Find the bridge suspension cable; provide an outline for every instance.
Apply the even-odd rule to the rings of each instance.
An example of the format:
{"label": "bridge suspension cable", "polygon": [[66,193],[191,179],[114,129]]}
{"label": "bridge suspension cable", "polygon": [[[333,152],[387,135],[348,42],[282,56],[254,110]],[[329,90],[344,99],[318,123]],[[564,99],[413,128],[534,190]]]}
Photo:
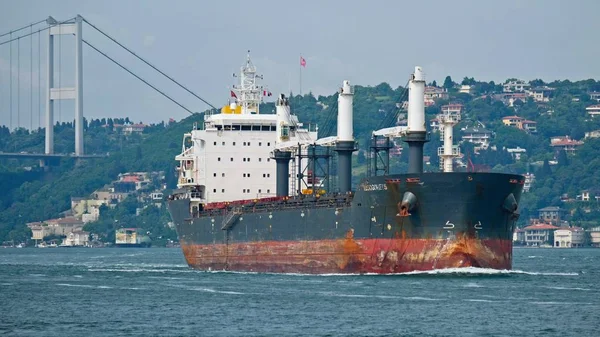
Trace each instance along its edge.
{"label": "bridge suspension cable", "polygon": [[168,75],[134,52],[100,29],[94,25],[84,18],[83,20],[90,26],[106,37],[111,40],[115,43],[146,64],[161,74],[186,91],[212,108],[217,109],[214,105],[211,104],[189,89]]}
{"label": "bridge suspension cable", "polygon": [[9,38],[11,39],[1,42],[0,41],[0,46],[7,44],[12,42],[32,35],[38,33],[42,32],[51,28],[51,27],[67,23],[69,23],[74,20],[75,20],[75,18],[71,18],[60,22],[56,22],[48,25],[47,27],[22,35],[18,36],[14,38]]}
{"label": "bridge suspension cable", "polygon": [[178,102],[165,93],[154,86],[139,76],[134,73],[126,67],[122,65],[117,61],[112,58],[82,38],[82,42],[89,46],[102,55],[120,67],[136,78],[144,83],[162,95],[177,105],[191,114],[195,113],[189,109]]}
{"label": "bridge suspension cable", "polygon": [[22,27],[15,30],[12,30],[6,33],[0,34],[0,37],[4,37],[4,36],[12,34],[25,29],[28,28],[35,26],[39,24],[48,21],[45,19],[35,22],[34,22]]}

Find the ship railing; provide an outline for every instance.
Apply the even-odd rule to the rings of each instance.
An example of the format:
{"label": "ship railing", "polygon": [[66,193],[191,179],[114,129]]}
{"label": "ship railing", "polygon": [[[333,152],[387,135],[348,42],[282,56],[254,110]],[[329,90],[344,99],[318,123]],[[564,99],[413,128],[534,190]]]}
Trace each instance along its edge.
{"label": "ship railing", "polygon": [[232,206],[216,209],[210,209],[201,211],[197,216],[226,216],[232,212],[232,211],[246,213],[261,213],[280,210],[291,210],[305,208],[332,208],[349,207],[353,199],[351,195],[336,195],[338,196],[326,197],[321,197],[317,199],[305,198],[290,199],[285,201],[270,203],[258,203],[251,205]]}

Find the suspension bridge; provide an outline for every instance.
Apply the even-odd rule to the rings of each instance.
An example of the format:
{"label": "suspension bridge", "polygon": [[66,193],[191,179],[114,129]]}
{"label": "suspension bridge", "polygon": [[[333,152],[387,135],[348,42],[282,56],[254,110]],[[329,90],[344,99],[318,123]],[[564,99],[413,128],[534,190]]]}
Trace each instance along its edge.
{"label": "suspension bridge", "polygon": [[[83,80],[84,64],[82,51],[85,45],[101,55],[126,72],[154,90],[190,114],[195,113],[183,104],[121,63],[91,42],[83,38],[84,28],[94,30],[142,63],[212,109],[217,109],[213,105],[104,31],[81,16],[81,15],[60,21],[51,17],[33,22],[10,31],[0,34],[0,53],[8,51],[9,55],[7,65],[9,75],[0,77],[0,98],[7,96],[1,94],[8,92],[8,98],[5,103],[0,101],[0,112],[8,110],[8,121],[1,121],[0,125],[7,125],[10,131],[28,127],[33,133],[35,116],[37,112],[38,132],[45,131],[45,153],[10,153],[0,152],[0,158],[35,159],[46,165],[56,164],[62,157],[74,157],[80,159],[96,158],[106,156],[102,154],[86,154],[84,150],[84,121]],[[74,101],[74,126],[75,132],[74,153],[55,153],[54,146],[55,105],[64,100]],[[74,37],[74,47],[72,51],[74,64],[74,85],[70,87],[65,86],[62,80],[66,65],[62,64],[62,38]],[[27,93],[22,90],[27,81],[30,87]],[[42,75],[42,63],[45,63],[45,79]],[[58,43],[58,53],[54,48]]]}

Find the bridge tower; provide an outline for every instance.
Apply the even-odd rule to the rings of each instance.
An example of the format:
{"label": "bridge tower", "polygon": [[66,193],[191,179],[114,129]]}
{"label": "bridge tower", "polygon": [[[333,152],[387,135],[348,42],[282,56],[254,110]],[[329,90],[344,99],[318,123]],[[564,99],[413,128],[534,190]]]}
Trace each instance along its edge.
{"label": "bridge tower", "polygon": [[[54,154],[54,136],[53,132],[54,120],[54,101],[62,99],[75,99],[75,155],[79,156],[84,154],[83,139],[83,71],[82,48],[82,28],[83,18],[78,14],[74,22],[60,23],[51,17],[48,17],[47,22],[51,26],[48,35],[47,74],[46,124],[45,154]],[[62,88],[54,87],[54,35],[74,35],[76,40],[75,47],[75,86],[72,88]]]}

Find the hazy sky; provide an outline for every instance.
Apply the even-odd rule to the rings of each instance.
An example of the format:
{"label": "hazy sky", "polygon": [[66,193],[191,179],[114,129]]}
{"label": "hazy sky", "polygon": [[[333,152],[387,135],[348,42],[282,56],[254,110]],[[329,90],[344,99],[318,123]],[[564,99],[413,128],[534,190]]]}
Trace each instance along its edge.
{"label": "hazy sky", "polygon": [[[233,73],[243,64],[248,48],[266,84],[273,93],[299,91],[299,55],[304,55],[308,65],[303,71],[303,91],[318,94],[332,94],[345,78],[359,85],[375,85],[385,81],[396,87],[404,84],[415,65],[423,66],[428,80],[442,81],[447,74],[457,81],[467,76],[482,80],[501,81],[510,77],[547,80],[600,78],[598,33],[600,29],[600,2],[595,0],[483,1],[361,1],[353,0],[339,1],[246,1],[70,0],[60,1],[0,0],[0,34],[48,17],[64,20],[79,14],[215,105],[220,106],[227,101]],[[84,114],[87,118],[128,116],[137,121],[152,122],[186,117],[188,113],[153,91],[84,44]],[[43,123],[45,88],[45,37],[44,33],[40,42],[42,51],[41,74],[38,78],[38,37],[22,39],[19,47],[13,42],[12,83],[13,95],[12,126],[38,127],[38,109]],[[207,106],[167,81],[86,25],[83,38],[118,60],[152,83],[171,94],[195,112],[205,110]],[[0,45],[0,125],[10,123],[10,45]],[[56,56],[55,68],[62,68],[61,85],[73,84],[73,37],[62,36],[62,57]],[[64,121],[73,120],[73,102],[63,101],[54,113]],[[42,84],[42,103],[38,108],[39,78]],[[17,71],[17,48],[21,70]]]}

